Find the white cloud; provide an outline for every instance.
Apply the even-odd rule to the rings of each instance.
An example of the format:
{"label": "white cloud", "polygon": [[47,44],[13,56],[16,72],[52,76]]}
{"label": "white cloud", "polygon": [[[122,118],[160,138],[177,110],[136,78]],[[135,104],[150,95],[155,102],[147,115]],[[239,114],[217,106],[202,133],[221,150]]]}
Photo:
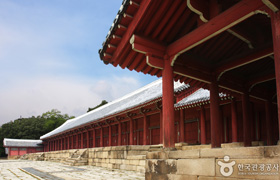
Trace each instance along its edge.
{"label": "white cloud", "polygon": [[0,3],[0,125],[5,122],[19,118],[20,116],[25,117],[36,116],[55,108],[59,110],[63,113],[76,116],[85,113],[89,107],[94,107],[103,100],[111,101],[128,93],[153,80],[141,75],[109,66],[105,66],[100,60],[97,52],[105,38],[111,24],[120,6],[120,2],[113,0],[109,1],[110,7],[102,1],[71,1],[65,0],[54,3],[51,1],[39,1],[35,0],[27,1],[18,1],[2,0]]}
{"label": "white cloud", "polygon": [[4,89],[0,89],[0,124],[19,118],[20,116],[25,117],[36,116],[53,109],[57,109],[64,113],[77,116],[86,113],[88,107],[93,107],[100,103],[103,100],[111,101],[128,93],[139,88],[141,86],[139,81],[131,77],[116,77],[105,80],[91,80],[66,77],[43,77],[39,78],[27,79],[20,81],[20,80]]}

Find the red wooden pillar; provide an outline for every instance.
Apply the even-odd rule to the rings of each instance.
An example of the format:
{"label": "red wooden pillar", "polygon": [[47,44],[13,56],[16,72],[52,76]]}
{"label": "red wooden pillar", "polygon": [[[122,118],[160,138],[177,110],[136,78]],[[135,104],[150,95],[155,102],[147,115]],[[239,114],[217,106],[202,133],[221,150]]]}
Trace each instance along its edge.
{"label": "red wooden pillar", "polygon": [[201,144],[206,144],[206,130],[205,115],[205,110],[203,106],[202,105],[200,112],[200,122],[201,128],[200,126],[201,138]]}
{"label": "red wooden pillar", "polygon": [[271,102],[267,101],[265,102],[265,106],[266,120],[265,118],[266,122],[266,133],[267,145],[272,145],[271,134],[272,129],[271,128],[272,112],[272,107]]}
{"label": "red wooden pillar", "polygon": [[61,138],[60,141],[60,150],[64,149],[63,148],[63,138]]}
{"label": "red wooden pillar", "polygon": [[232,131],[232,142],[238,142],[237,126],[237,116],[236,103],[235,99],[232,99],[231,106],[231,115]]}
{"label": "red wooden pillar", "polygon": [[272,32],[273,40],[274,56],[275,70],[276,86],[277,96],[278,114],[279,135],[279,140],[280,138],[280,11],[276,12],[278,13],[273,13],[272,11],[271,15],[270,13],[271,17]]}
{"label": "red wooden pillar", "polygon": [[76,149],[79,149],[79,141],[78,137],[79,137],[78,133],[76,133]]}
{"label": "red wooden pillar", "polygon": [[87,130],[87,148],[90,148],[89,143],[89,130]]}
{"label": "red wooden pillar", "polygon": [[182,108],[180,111],[180,122],[179,120],[180,128],[180,142],[185,142],[184,126],[184,111]]}
{"label": "red wooden pillar", "polygon": [[68,143],[67,144],[67,149],[70,149],[70,134],[67,138]]}
{"label": "red wooden pillar", "polygon": [[160,111],[160,143],[163,144],[163,119],[162,108]]}
{"label": "red wooden pillar", "polygon": [[100,147],[103,147],[103,128],[101,126],[100,133]]}
{"label": "red wooden pillar", "polygon": [[132,145],[133,145],[133,120],[130,116],[130,129],[129,140],[129,144]]}
{"label": "red wooden pillar", "polygon": [[221,133],[220,124],[221,120],[220,120],[219,101],[219,95],[218,86],[217,82],[212,82],[210,85],[210,111],[211,129],[211,147],[214,148],[221,147]]}
{"label": "red wooden pillar", "polygon": [[159,140],[160,144],[163,144],[163,130],[162,115],[162,111],[160,108],[159,117],[159,129],[160,127],[159,132]]}
{"label": "red wooden pillar", "polygon": [[108,145],[111,146],[112,146],[112,127],[113,126],[109,125],[109,141]]}
{"label": "red wooden pillar", "polygon": [[84,141],[83,143],[84,137],[83,132],[81,132],[81,147],[79,148],[83,149]]}
{"label": "red wooden pillar", "polygon": [[242,105],[243,113],[242,111],[243,115],[243,134],[244,146],[251,146],[251,132],[250,123],[249,106],[250,102],[249,101],[249,95],[248,93],[244,93],[242,96]]}
{"label": "red wooden pillar", "polygon": [[162,106],[163,116],[163,144],[164,148],[175,148],[174,135],[174,116],[175,118],[174,111],[174,90],[173,73],[173,69],[171,65],[169,60],[166,58],[164,61],[164,66],[162,74],[162,102],[163,108]]}
{"label": "red wooden pillar", "polygon": [[118,127],[118,146],[121,146],[121,133],[122,135],[121,130],[121,122],[119,122]]}
{"label": "red wooden pillar", "polygon": [[223,113],[223,107],[221,106],[219,106],[219,110],[220,114],[219,112],[220,118],[219,124],[220,136],[220,142],[222,143],[226,142],[225,139],[225,130],[224,132],[225,126],[225,122],[223,121],[225,121]]}
{"label": "red wooden pillar", "polygon": [[95,129],[93,129],[93,136],[92,134],[93,140],[93,147],[96,147],[96,142]]}
{"label": "red wooden pillar", "polygon": [[148,136],[147,133],[148,135],[147,121],[147,116],[144,114],[143,113],[144,117],[143,130],[143,145],[147,145],[148,140]]}
{"label": "red wooden pillar", "polygon": [[74,145],[73,146],[74,140],[74,136],[72,134],[71,139],[71,149],[73,149]]}

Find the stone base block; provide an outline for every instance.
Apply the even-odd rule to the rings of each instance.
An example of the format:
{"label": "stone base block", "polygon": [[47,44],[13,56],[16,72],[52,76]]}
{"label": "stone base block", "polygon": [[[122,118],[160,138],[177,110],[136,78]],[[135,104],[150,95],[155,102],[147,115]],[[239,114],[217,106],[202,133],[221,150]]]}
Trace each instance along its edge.
{"label": "stone base block", "polygon": [[194,175],[211,176],[215,176],[215,165],[216,163],[215,158],[201,158],[199,159],[179,159],[177,162],[177,174],[188,175]]}
{"label": "stone base block", "polygon": [[211,145],[193,145],[191,146],[182,146],[182,150],[186,150],[201,149],[211,149]]}
{"label": "stone base block", "polygon": [[252,143],[252,146],[264,146],[264,142],[262,141],[252,141],[251,145]]}
{"label": "stone base block", "polygon": [[244,142],[234,142],[232,143],[227,143],[221,144],[221,147],[224,148],[229,148],[240,147],[244,147]]}

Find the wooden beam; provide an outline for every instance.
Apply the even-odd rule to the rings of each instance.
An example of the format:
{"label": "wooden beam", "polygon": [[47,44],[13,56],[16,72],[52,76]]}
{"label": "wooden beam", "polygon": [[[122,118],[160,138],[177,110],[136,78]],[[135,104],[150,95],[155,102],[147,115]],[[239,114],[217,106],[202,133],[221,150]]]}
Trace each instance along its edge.
{"label": "wooden beam", "polygon": [[[280,138],[280,50],[279,52],[280,46],[280,30],[279,32],[280,26],[280,12],[276,12],[278,13],[272,13],[271,16],[271,23],[273,40],[274,52],[275,50],[274,57],[275,70],[276,82],[277,99],[278,109],[277,107],[278,113],[278,123],[279,129],[278,127],[279,133],[279,140]],[[280,143],[280,141],[277,142]]]}
{"label": "wooden beam", "polygon": [[280,10],[280,1],[278,0],[262,0],[263,3],[274,12],[276,13],[277,12]]}
{"label": "wooden beam", "polygon": [[148,54],[146,57],[146,62],[149,66],[159,69],[163,69],[164,64],[163,59],[158,58],[151,56],[153,55]]}
{"label": "wooden beam", "polygon": [[199,27],[195,30],[186,35],[169,45],[167,49],[167,54],[174,57],[170,62],[173,67],[175,61],[179,55],[197,46],[219,34],[254,15],[256,10],[265,5],[259,0],[243,0],[229,9],[225,11],[209,21],[209,22]]}
{"label": "wooden beam", "polygon": [[231,70],[245,65],[251,63],[269,56],[273,55],[273,48],[271,47],[268,48],[266,48],[251,54],[245,57],[241,58],[237,58],[237,60],[235,60],[217,68],[215,70],[218,75],[218,81],[224,73]]}
{"label": "wooden beam", "polygon": [[251,92],[254,87],[258,84],[265,82],[270,81],[275,79],[275,74],[273,73],[274,74],[269,74],[265,76],[260,77],[249,82],[248,81],[248,86],[246,87],[249,87],[249,92]]}
{"label": "wooden beam", "polygon": [[203,73],[199,71],[194,70],[187,67],[177,66],[176,65],[173,69],[175,74],[182,75],[180,76],[188,77],[192,79],[204,82],[209,84],[211,80],[210,78],[212,78],[207,74]]}
{"label": "wooden beam", "polygon": [[132,45],[132,49],[137,52],[144,54],[150,53],[156,56],[163,57],[165,53],[166,48],[167,47],[163,45],[150,39],[133,34],[130,40],[130,44]]}
{"label": "wooden beam", "polygon": [[[204,2],[206,1],[198,0],[187,0],[187,4],[190,9],[195,13],[199,15],[201,22],[207,23],[208,21],[218,15],[220,12],[219,4],[218,4],[217,0],[212,0],[210,1],[210,5],[206,5],[208,4]],[[228,32],[234,36],[248,44],[249,48],[252,49],[253,49],[252,41],[246,36],[242,33],[233,29],[228,29],[227,32]],[[209,8],[210,6],[210,10]]]}
{"label": "wooden beam", "polygon": [[187,0],[187,5],[191,11],[192,11],[198,15],[202,22],[208,22],[209,18],[210,20],[210,15],[208,7],[208,5],[205,1],[197,0]]}

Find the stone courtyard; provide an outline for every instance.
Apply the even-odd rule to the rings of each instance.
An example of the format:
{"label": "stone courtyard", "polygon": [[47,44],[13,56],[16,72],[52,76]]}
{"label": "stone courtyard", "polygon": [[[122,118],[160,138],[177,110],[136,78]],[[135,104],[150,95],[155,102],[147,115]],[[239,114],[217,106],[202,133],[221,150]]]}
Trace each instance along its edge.
{"label": "stone courtyard", "polygon": [[79,180],[83,179],[86,180],[90,179],[103,180],[107,180],[111,179],[118,180],[140,180],[145,179],[144,174],[138,172],[121,170],[117,169],[109,169],[101,167],[89,166],[69,166],[61,163],[45,161],[38,161],[16,160],[0,160],[0,180],[8,179],[12,179],[12,180],[16,179],[29,180],[35,179],[40,180],[42,179],[47,180]]}

